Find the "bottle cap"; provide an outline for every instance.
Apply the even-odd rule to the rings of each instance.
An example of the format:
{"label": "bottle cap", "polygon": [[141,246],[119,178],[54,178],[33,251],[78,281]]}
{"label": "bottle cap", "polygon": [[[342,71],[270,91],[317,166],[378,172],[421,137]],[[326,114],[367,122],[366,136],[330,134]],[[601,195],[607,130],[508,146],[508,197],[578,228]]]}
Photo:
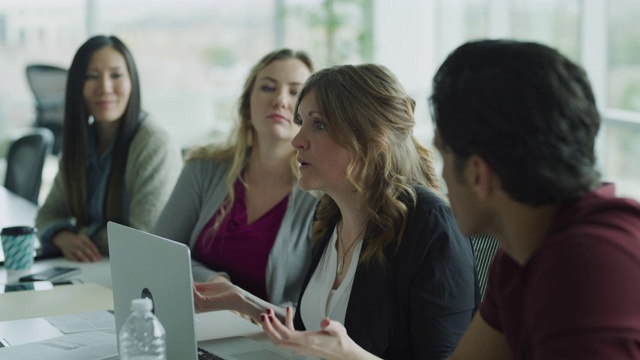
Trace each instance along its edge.
{"label": "bottle cap", "polygon": [[146,298],[134,299],[132,300],[131,305],[131,310],[134,311],[151,311],[151,310],[153,306],[152,301],[148,298],[144,297]]}

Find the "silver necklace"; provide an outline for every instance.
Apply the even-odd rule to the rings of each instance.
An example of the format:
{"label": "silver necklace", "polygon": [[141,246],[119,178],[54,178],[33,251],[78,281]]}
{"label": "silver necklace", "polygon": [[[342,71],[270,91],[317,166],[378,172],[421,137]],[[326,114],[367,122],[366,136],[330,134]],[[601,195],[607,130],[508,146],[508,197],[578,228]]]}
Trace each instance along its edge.
{"label": "silver necklace", "polygon": [[337,234],[338,242],[340,246],[344,250],[343,253],[337,267],[338,275],[341,276],[343,272],[345,259],[347,254],[351,249],[358,241],[358,237],[359,237],[361,233],[356,238],[349,247],[345,250],[344,249],[344,245],[340,234],[341,232],[341,228],[342,222],[340,222],[339,227],[338,229],[337,227]]}

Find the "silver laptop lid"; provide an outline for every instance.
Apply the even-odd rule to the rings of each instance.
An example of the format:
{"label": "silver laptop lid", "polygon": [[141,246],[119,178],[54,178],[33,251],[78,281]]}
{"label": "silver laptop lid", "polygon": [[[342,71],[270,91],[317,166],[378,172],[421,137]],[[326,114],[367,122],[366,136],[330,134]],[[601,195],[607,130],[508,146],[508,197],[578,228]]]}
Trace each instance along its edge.
{"label": "silver laptop lid", "polygon": [[118,334],[129,314],[131,302],[134,298],[148,297],[153,300],[155,314],[166,329],[167,359],[197,359],[197,348],[194,323],[194,310],[190,256],[190,250],[186,245],[109,221],[107,225],[116,328]]}

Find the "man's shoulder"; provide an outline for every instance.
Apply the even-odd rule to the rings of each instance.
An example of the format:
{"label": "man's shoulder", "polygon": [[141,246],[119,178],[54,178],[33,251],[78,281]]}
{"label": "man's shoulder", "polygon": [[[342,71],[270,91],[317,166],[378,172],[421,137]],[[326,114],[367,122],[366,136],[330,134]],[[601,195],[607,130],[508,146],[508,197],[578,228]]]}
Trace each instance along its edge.
{"label": "man's shoulder", "polygon": [[640,204],[633,200],[614,196],[614,185],[604,185],[576,202],[560,208],[541,248],[543,253],[575,252],[579,255],[605,253],[612,257],[619,252],[640,255]]}
{"label": "man's shoulder", "polygon": [[628,259],[635,259],[640,266],[640,232],[634,233],[615,226],[607,226],[607,222],[599,224],[595,223],[587,223],[578,225],[565,229],[561,232],[549,234],[545,242],[537,251],[534,258],[537,262],[541,261],[562,264],[566,266],[574,266],[584,262],[593,262],[596,258],[598,262],[614,263]]}
{"label": "man's shoulder", "polygon": [[[630,283],[640,283],[640,232],[635,233],[627,228],[622,228],[612,224],[605,219],[599,221],[583,222],[567,228],[560,232],[549,234],[545,242],[538,250],[527,266],[530,278],[546,287],[551,283],[557,284],[560,288],[578,295],[581,291],[589,292],[591,287],[603,291],[615,289],[625,292],[626,285],[617,280],[624,279]],[[640,296],[640,291],[635,294]]]}
{"label": "man's shoulder", "polygon": [[615,231],[620,231],[622,227],[625,231],[630,230],[640,236],[640,203],[630,198],[619,197],[615,195],[615,186],[612,184],[604,184],[576,201],[560,207],[555,220],[555,225],[551,230],[556,232],[571,231],[578,229],[582,231],[595,231],[605,229],[609,229]]}

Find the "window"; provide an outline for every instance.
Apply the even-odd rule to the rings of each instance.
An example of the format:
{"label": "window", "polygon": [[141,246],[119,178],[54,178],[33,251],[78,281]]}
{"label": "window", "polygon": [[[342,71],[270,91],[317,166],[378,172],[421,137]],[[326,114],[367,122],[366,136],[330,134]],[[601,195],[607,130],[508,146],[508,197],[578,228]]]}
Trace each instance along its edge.
{"label": "window", "polygon": [[[614,1],[598,0],[583,1],[577,0],[542,0],[533,2],[524,0],[471,0],[451,1],[439,0],[438,5],[438,15],[440,19],[436,34],[438,44],[438,62],[442,61],[448,52],[465,41],[478,38],[510,38],[541,42],[556,48],[561,52],[584,66],[591,80],[603,114],[603,125],[599,136],[598,157],[604,180],[616,182],[619,195],[629,196],[640,199],[640,167],[634,165],[640,155],[640,41],[640,28],[634,25],[640,17],[640,2],[632,0],[618,0]],[[601,33],[607,34],[600,41]]]}
{"label": "window", "polygon": [[534,2],[523,0],[514,0],[512,4],[511,16],[512,38],[522,40],[541,42],[557,49],[574,61],[579,61],[580,35],[580,9],[578,0],[539,0]]}
{"label": "window", "polygon": [[236,118],[236,102],[249,69],[261,56],[277,47],[288,47],[308,52],[318,68],[341,63],[378,62],[393,71],[417,103],[415,133],[423,143],[430,144],[433,132],[427,106],[431,77],[449,52],[465,41],[481,38],[510,38],[542,42],[556,48],[585,67],[593,84],[604,120],[599,142],[598,155],[604,178],[619,183],[619,193],[640,199],[640,167],[633,165],[640,152],[640,102],[640,27],[635,25],[640,15],[640,3],[636,0],[432,0],[216,0],[55,0],[2,0],[0,4],[0,117],[0,135],[9,133],[11,129],[30,126],[35,116],[33,98],[27,84],[24,71],[26,64],[36,62],[68,67],[77,48],[92,34],[116,34],[127,44],[133,53],[141,75],[143,107],[170,132],[181,147],[225,139]]}
{"label": "window", "polygon": [[285,3],[283,21],[284,25],[283,38],[283,43],[291,47],[306,49],[316,64],[317,69],[337,64],[350,63],[359,63],[372,60],[373,50],[371,22],[373,14],[373,2],[369,0],[289,0]]}
{"label": "window", "polygon": [[[133,53],[141,75],[143,106],[176,137],[182,147],[213,141],[223,141],[237,118],[236,105],[246,76],[253,65],[264,55],[277,47],[287,47],[308,52],[318,68],[342,62],[361,62],[368,38],[362,26],[365,1],[357,0],[292,1],[279,3],[265,0],[193,0],[178,2],[171,0],[154,1],[152,8],[145,0],[98,0],[94,11],[97,21],[95,32],[118,35],[128,45]],[[279,39],[274,19],[278,19],[283,31]]]}
{"label": "window", "polygon": [[[68,67],[77,48],[85,40],[85,0],[65,0],[55,1],[33,0],[24,1],[18,0],[3,0],[0,4],[0,61],[0,92],[0,134],[10,134],[12,129],[30,127],[35,118],[34,100],[26,80],[26,65],[32,63],[42,63]],[[0,142],[4,141],[6,137],[0,136]]]}
{"label": "window", "polygon": [[602,131],[604,148],[602,161],[605,178],[614,182],[617,188],[617,192],[640,200],[640,166],[637,166],[638,160],[640,153],[640,117],[636,114],[626,114],[633,116],[624,120],[625,114],[619,114],[614,118],[608,118]]}
{"label": "window", "polygon": [[640,112],[640,28],[637,24],[640,13],[640,2],[632,0],[618,0],[609,2],[608,22],[609,26],[608,39],[608,88],[607,107],[631,111]]}
{"label": "window", "polygon": [[618,192],[640,200],[640,167],[635,165],[640,154],[640,44],[638,40],[640,36],[640,28],[636,27],[637,20],[640,16],[640,2],[629,0],[608,1],[607,22],[608,26],[606,92],[605,125],[603,135],[603,152],[602,157],[603,171],[606,177],[617,184]]}
{"label": "window", "polygon": [[114,34],[122,39],[133,53],[141,78],[143,107],[172,134],[182,147],[214,141],[223,141],[237,118],[235,106],[250,68],[258,59],[274,48],[273,21],[275,10],[273,1],[256,0],[176,1],[166,0],[154,1],[152,6],[145,0],[101,0],[96,3],[95,13],[97,21],[95,33]]}
{"label": "window", "polygon": [[0,46],[5,44],[6,42],[6,36],[7,32],[6,25],[7,27],[6,20],[6,16],[4,15],[0,15]]}

